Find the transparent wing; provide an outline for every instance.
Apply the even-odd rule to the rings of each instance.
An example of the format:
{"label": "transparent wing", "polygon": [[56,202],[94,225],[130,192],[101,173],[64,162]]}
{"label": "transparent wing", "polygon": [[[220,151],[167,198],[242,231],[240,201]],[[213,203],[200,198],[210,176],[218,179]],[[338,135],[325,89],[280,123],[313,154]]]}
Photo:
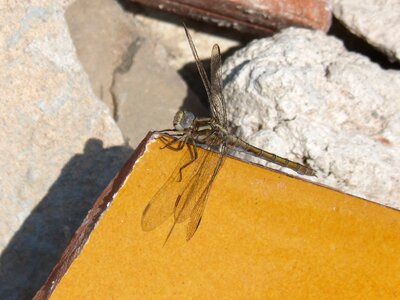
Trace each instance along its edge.
{"label": "transparent wing", "polygon": [[[142,216],[141,224],[144,231],[150,231],[162,224],[166,219],[172,215],[175,209],[175,203],[181,192],[191,179],[191,168],[190,166],[182,170],[182,180],[180,180],[180,167],[191,160],[192,155],[188,148],[185,150],[181,150],[183,154],[181,159],[167,180],[154,196],[152,198],[144,209]],[[175,197],[171,197],[171,195],[176,195]]]}
{"label": "transparent wing", "polygon": [[227,120],[225,108],[225,105],[222,94],[221,67],[221,59],[219,46],[215,44],[212,51],[211,62],[211,85],[207,75],[207,74],[201,61],[200,60],[196,49],[191,36],[185,24],[183,24],[189,44],[204,86],[208,97],[213,118],[217,121],[216,122],[224,126],[228,125],[227,124]]}
{"label": "transparent wing", "polygon": [[185,24],[183,24],[188,41],[194,58],[204,86],[209,99],[210,99],[211,95],[211,92],[210,83],[203,65],[199,58],[198,54],[191,36]]}
{"label": "transparent wing", "polygon": [[188,225],[187,226],[186,240],[189,241],[193,236],[197,230],[200,224],[203,214],[209,193],[211,189],[213,183],[218,172],[222,165],[224,158],[224,151],[222,151],[218,157],[218,160],[215,167],[210,179],[207,184],[192,210],[191,213]]}
{"label": "transparent wing", "polygon": [[179,173],[180,167],[186,163],[191,159],[189,151],[185,151],[185,153],[177,166],[169,178],[156,194],[152,198],[144,210],[142,217],[142,227],[144,231],[149,231],[159,226],[172,215],[174,216],[174,222],[166,238],[166,242],[177,224],[185,221],[190,217],[187,230],[187,241],[191,238],[196,231],[205,207],[206,201],[213,182],[222,162],[223,154],[215,153],[211,151],[201,151],[197,159],[188,167],[183,170],[183,176],[182,181],[178,181],[180,177]]}
{"label": "transparent wing", "polygon": [[200,199],[204,198],[204,191],[211,185],[214,178],[213,174],[218,164],[219,157],[220,155],[211,151],[202,151],[202,152],[199,158],[199,165],[194,174],[192,178],[189,180],[188,184],[182,191],[179,198],[176,202],[176,206],[174,216],[177,223],[185,222],[191,215],[197,203]]}
{"label": "transparent wing", "polygon": [[210,68],[211,77],[211,91],[210,102],[212,109],[214,118],[216,119],[219,124],[226,128],[228,124],[227,123],[226,103],[223,97],[222,88],[222,79],[221,58],[220,49],[218,45],[219,44],[215,44],[212,49]]}

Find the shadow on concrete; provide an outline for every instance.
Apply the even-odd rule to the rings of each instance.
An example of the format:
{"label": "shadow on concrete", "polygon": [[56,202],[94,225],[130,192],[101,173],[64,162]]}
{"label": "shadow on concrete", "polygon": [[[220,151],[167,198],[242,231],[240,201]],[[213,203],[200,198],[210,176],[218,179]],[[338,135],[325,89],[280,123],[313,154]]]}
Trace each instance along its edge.
{"label": "shadow on concrete", "polygon": [[348,29],[337,19],[333,16],[331,28],[329,29],[328,34],[337,38],[342,41],[347,50],[358,53],[369,58],[373,62],[378,64],[384,69],[400,70],[400,63],[396,61],[390,61],[387,56],[376,48],[360,37],[359,37],[354,34]]}
{"label": "shadow on concrete", "polygon": [[133,149],[127,146],[116,146],[108,148],[104,148],[101,140],[91,139],[86,142],[84,153],[75,155],[63,168],[60,175],[51,187],[46,195],[31,213],[9,243],[0,258],[0,299],[31,299],[45,281],[65,249],[76,230],[80,225],[97,198],[120,169],[133,152]]}

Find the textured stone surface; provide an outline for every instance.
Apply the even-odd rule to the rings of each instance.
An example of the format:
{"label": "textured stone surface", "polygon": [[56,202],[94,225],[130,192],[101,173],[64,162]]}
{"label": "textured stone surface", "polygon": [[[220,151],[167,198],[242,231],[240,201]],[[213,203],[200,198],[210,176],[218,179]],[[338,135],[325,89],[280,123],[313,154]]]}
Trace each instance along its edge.
{"label": "textured stone surface", "polygon": [[400,100],[398,96],[400,92],[400,72],[385,71],[362,56],[346,51],[341,42],[320,32],[315,32],[303,29],[289,29],[273,37],[255,41],[228,59],[224,66],[225,90],[229,115],[233,127],[240,127],[240,135],[250,142],[276,154],[300,161],[305,161],[317,171],[317,181],[350,193],[400,209],[400,185],[399,181],[400,167]]}
{"label": "textured stone surface", "polygon": [[[156,41],[164,46],[167,52],[166,60],[174,69],[178,70],[188,63],[193,63],[193,57],[182,25],[183,19],[178,18],[174,15],[165,14],[165,13],[145,8],[139,13],[135,15],[135,20],[144,27],[146,28],[149,37]],[[240,40],[248,41],[249,37],[244,34],[227,35],[228,32],[222,28],[202,23],[195,23],[191,21],[188,26],[200,58],[208,60],[211,53],[212,44],[219,43],[222,53],[226,52],[229,48],[237,47],[243,44]],[[189,25],[194,25],[194,27]]]}
{"label": "textured stone surface", "polygon": [[112,90],[117,106],[117,118],[118,124],[131,145],[135,147],[149,131],[173,128],[172,121],[176,112],[183,106],[188,108],[197,114],[204,115],[206,110],[200,103],[196,97],[188,88],[186,84],[173,68],[167,62],[167,53],[162,44],[156,42],[152,39],[143,37],[137,39],[129,48],[125,56],[126,63],[120,66],[128,66],[125,68],[121,67],[115,72]]}
{"label": "textured stone surface", "polygon": [[[192,55],[181,23],[175,24],[176,16],[163,14],[162,12],[151,10],[136,12],[123,11],[119,4],[112,0],[78,0],[68,8],[66,15],[78,56],[90,78],[93,88],[97,95],[112,108],[118,124],[129,143],[134,147],[141,141],[148,131],[171,128],[173,116],[177,110],[183,107],[200,115],[208,114],[199,100],[179,74],[180,70],[193,61]],[[219,41],[227,47],[238,44],[234,41],[204,33],[194,33],[197,46],[207,49],[205,58],[209,56],[212,43]],[[198,89],[202,92],[201,80],[195,68],[187,68],[191,70],[184,75],[189,77],[194,83],[198,83]],[[98,19],[108,19],[99,24]],[[88,14],[93,17],[87,19]]]}
{"label": "textured stone surface", "polygon": [[43,282],[96,198],[119,169],[132,151],[123,145],[123,138],[105,105],[97,99],[93,93],[88,79],[77,59],[64,17],[63,2],[43,1],[34,2],[9,1],[1,8],[0,61],[0,174],[0,251],[0,299],[30,299]]}
{"label": "textured stone surface", "polygon": [[381,1],[377,0],[358,1],[350,0],[334,0],[333,10],[335,17],[345,24],[345,26],[355,34],[367,40],[372,45],[378,48],[390,57],[388,58],[400,60],[400,1],[396,0]]}
{"label": "textured stone surface", "polygon": [[65,15],[67,20],[70,33],[77,51],[77,55],[90,79],[91,85],[96,96],[103,100],[112,111],[114,111],[113,97],[110,91],[114,79],[113,78],[114,71],[121,63],[123,55],[130,44],[137,39],[139,34],[132,16],[123,10],[116,0],[80,0],[75,2],[67,8]]}

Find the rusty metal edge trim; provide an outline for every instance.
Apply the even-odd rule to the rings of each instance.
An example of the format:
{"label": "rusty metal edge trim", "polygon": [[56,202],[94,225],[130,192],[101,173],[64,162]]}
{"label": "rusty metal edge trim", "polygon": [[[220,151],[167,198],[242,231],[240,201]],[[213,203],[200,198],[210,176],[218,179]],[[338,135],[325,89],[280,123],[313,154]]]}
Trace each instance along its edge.
{"label": "rusty metal edge trim", "polygon": [[[265,34],[269,35],[288,27],[294,26],[304,28],[319,30],[326,32],[329,30],[332,22],[332,13],[330,8],[326,6],[326,14],[327,16],[324,23],[319,23],[313,19],[302,14],[300,15],[285,16],[283,15],[279,18],[272,18],[269,26],[266,24],[261,24],[256,21],[252,21],[248,18],[246,18],[247,14],[228,15],[224,15],[214,10],[206,10],[202,7],[177,0],[163,0],[166,2],[161,4],[157,1],[153,0],[149,1],[141,0],[129,0],[142,5],[151,7],[182,16],[188,16],[199,21],[203,21],[208,18],[210,23],[228,22],[229,24],[222,25],[228,28],[234,27],[237,30],[257,34]],[[297,21],[292,21],[295,17],[299,18]],[[242,18],[238,18],[238,16],[242,16]]]}
{"label": "rusty metal edge trim", "polygon": [[72,263],[79,254],[85,245],[92,231],[102,215],[112,201],[115,195],[124,183],[126,178],[131,172],[133,167],[138,159],[142,156],[145,151],[147,143],[152,139],[154,132],[149,132],[144,139],[143,139],[134,152],[121,169],[111,181],[98,198],[91,209],[90,209],[82,223],[75,233],[67,247],[45,282],[37,292],[33,299],[36,300],[49,299],[52,293]]}

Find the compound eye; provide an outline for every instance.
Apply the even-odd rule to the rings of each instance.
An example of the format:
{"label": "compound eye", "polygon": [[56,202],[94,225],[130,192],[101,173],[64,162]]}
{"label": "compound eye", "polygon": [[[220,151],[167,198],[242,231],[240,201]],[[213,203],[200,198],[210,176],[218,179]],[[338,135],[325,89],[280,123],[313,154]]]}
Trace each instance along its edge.
{"label": "compound eye", "polygon": [[178,111],[175,116],[174,121],[174,126],[176,130],[181,131],[190,128],[195,118],[195,117],[192,113],[184,111]]}
{"label": "compound eye", "polygon": [[186,129],[191,127],[192,124],[195,118],[194,114],[189,112],[184,112],[184,113],[181,124],[182,124],[182,127]]}

